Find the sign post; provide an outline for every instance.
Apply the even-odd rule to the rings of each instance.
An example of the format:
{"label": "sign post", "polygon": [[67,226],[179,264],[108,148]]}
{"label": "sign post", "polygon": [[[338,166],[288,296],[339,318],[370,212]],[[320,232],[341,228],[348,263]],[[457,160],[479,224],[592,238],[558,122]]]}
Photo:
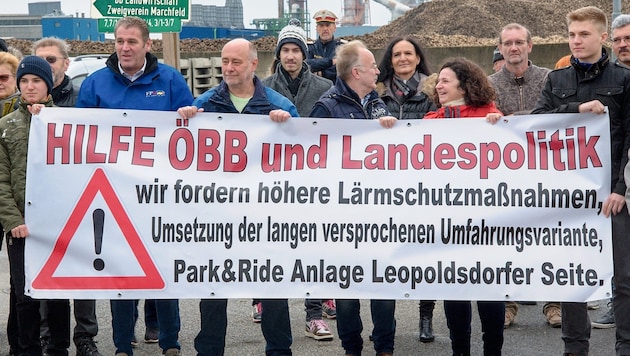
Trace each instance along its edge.
{"label": "sign post", "polygon": [[147,23],[152,33],[177,32],[181,32],[181,22],[190,19],[190,12],[191,6],[189,0],[149,0],[133,2],[134,1],[112,0],[96,0],[93,2],[92,17],[98,19],[98,32],[113,33],[114,27],[118,19],[127,16],[136,16],[144,19]]}
{"label": "sign post", "polygon": [[141,1],[111,0],[94,0],[91,13],[92,17],[98,19],[98,32],[113,33],[117,20],[126,16],[138,16],[146,21],[151,33],[164,33],[163,38],[163,55],[165,63],[179,69],[179,33],[182,27],[182,21],[186,21],[190,19],[191,5],[189,0],[145,0]]}

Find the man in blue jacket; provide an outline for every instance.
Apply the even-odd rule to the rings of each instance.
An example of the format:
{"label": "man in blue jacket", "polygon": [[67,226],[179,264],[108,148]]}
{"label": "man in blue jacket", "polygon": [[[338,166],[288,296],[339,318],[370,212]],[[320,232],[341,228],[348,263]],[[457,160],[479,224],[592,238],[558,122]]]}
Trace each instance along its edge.
{"label": "man in blue jacket", "polygon": [[[86,78],[82,84],[76,106],[82,108],[101,108],[151,110],[174,111],[192,101],[193,97],[181,73],[169,66],[159,63],[156,57],[150,53],[151,45],[148,26],[144,20],[131,16],[119,19],[114,30],[116,52],[109,57],[106,67],[95,72]],[[138,300],[111,300],[113,338],[117,356],[129,356],[133,354],[132,343],[134,337],[135,317]],[[156,305],[159,330],[159,344],[166,356],[175,356],[180,354],[180,345],[178,339],[180,323],[178,300],[157,300]]]}
{"label": "man in blue jacket", "polygon": [[[180,108],[177,113],[184,119],[192,118],[198,111],[267,115],[275,122],[283,122],[298,115],[297,109],[288,99],[272,89],[264,86],[255,74],[258,62],[257,51],[253,44],[244,39],[236,39],[226,43],[221,52],[223,80],[218,86],[208,90],[197,98],[192,105]],[[202,299],[200,302],[201,328],[195,339],[195,347],[198,356],[212,356],[224,354],[227,323],[227,299]],[[264,312],[261,322],[261,328],[266,341],[266,356],[280,356],[291,355],[292,337],[287,299],[261,299]]]}

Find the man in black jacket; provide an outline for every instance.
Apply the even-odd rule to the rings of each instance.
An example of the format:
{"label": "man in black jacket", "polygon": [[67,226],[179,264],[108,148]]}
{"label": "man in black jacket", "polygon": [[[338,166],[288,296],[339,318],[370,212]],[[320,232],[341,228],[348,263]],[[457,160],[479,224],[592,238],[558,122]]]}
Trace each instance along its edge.
{"label": "man in black jacket", "polygon": [[[607,217],[612,215],[612,237],[615,283],[616,289],[613,302],[613,308],[617,322],[616,345],[617,355],[630,355],[630,283],[630,260],[628,256],[630,245],[630,218],[625,202],[626,185],[623,178],[624,168],[628,160],[627,153],[630,146],[630,69],[622,64],[611,62],[603,46],[608,37],[606,13],[596,7],[588,6],[571,12],[566,16],[569,32],[569,46],[572,52],[571,65],[551,72],[544,89],[533,113],[586,113],[603,114],[607,106],[610,120],[611,140],[611,194],[605,199],[602,210]],[[562,303],[562,336],[565,346],[565,355],[584,356],[588,354],[591,325],[588,316],[586,303]]]}
{"label": "man in black jacket", "polygon": [[71,80],[65,73],[68,68],[70,61],[68,53],[69,47],[65,41],[54,37],[47,37],[39,40],[33,44],[32,53],[37,56],[46,60],[51,66],[53,73],[53,77],[54,87],[52,91],[53,101],[56,106],[65,107],[74,107],[78,94],[78,90],[74,90]]}

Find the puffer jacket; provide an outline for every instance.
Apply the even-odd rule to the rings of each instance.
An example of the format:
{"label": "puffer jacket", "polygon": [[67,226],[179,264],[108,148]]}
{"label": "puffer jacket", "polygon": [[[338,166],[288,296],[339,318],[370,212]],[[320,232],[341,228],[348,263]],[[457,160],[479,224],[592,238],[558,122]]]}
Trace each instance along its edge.
{"label": "puffer jacket", "polygon": [[296,107],[298,112],[301,117],[307,117],[314,105],[319,99],[322,94],[332,87],[333,83],[329,80],[311,73],[306,63],[303,63],[301,75],[302,76],[297,93],[294,98],[288,87],[288,83],[286,78],[282,72],[282,65],[278,63],[275,73],[268,77],[262,80],[262,84],[273,89],[293,102]]}
{"label": "puffer jacket", "polygon": [[497,113],[502,114],[493,101],[490,103],[482,106],[476,107],[468,105],[444,106],[440,107],[437,111],[433,111],[426,114],[424,118],[427,119],[461,118],[485,118],[488,113]]}
{"label": "puffer jacket", "polygon": [[325,93],[315,105],[309,116],[320,118],[337,118],[360,119],[377,119],[381,117],[391,115],[385,104],[374,90],[368,94],[368,99],[365,106],[361,105],[361,100],[355,91],[350,88],[341,78],[338,78],[335,85]]}
{"label": "puffer jacket", "polygon": [[[31,122],[31,114],[27,108],[28,103],[20,101],[18,109],[0,119],[0,222],[7,232],[18,226],[24,224],[25,192],[26,178],[27,152],[30,126]],[[44,104],[49,107],[54,105],[50,95]]]}
{"label": "puffer jacket", "polygon": [[518,114],[529,114],[534,107],[544,87],[550,69],[536,66],[529,61],[529,65],[522,77],[522,82],[517,81],[514,75],[503,66],[501,70],[489,76],[490,81],[497,93],[496,105],[505,115]]}
{"label": "puffer jacket", "polygon": [[[258,78],[254,75],[254,83],[255,89],[254,94],[241,113],[246,114],[253,114],[264,115],[273,110],[280,109],[284,110],[290,113],[292,117],[298,117],[299,115],[296,108],[292,102],[288,99],[272,89],[264,86]],[[219,85],[205,92],[193,101],[192,105],[202,109],[203,107],[205,112],[234,113],[240,113],[233,104],[230,98],[230,94],[226,84],[223,80]]]}
{"label": "puffer jacket", "polygon": [[421,74],[421,80],[414,95],[408,98],[402,103],[400,103],[391,91],[391,80],[389,79],[377,84],[377,92],[385,103],[392,115],[401,120],[410,119],[422,119],[427,112],[436,110],[436,106],[433,102],[422,90],[422,86],[426,75]]}
{"label": "puffer jacket", "polygon": [[623,174],[624,168],[628,160],[627,152],[630,147],[630,127],[630,69],[622,65],[611,63],[605,50],[602,50],[602,56],[598,62],[591,65],[588,69],[572,57],[570,66],[558,69],[550,72],[542,94],[537,103],[536,107],[532,112],[533,114],[550,113],[578,113],[580,104],[594,100],[598,100],[607,107],[610,120],[611,146],[611,164],[612,168],[611,183],[612,192],[625,195],[626,189]]}

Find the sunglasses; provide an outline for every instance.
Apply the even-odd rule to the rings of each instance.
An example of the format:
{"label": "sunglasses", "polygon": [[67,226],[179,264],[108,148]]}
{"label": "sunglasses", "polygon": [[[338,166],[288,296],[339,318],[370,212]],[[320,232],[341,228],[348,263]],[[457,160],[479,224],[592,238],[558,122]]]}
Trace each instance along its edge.
{"label": "sunglasses", "polygon": [[13,75],[11,74],[2,74],[4,75],[0,75],[0,82],[4,83],[8,81]]}
{"label": "sunglasses", "polygon": [[65,57],[47,56],[45,57],[41,57],[44,59],[50,64],[55,64],[59,58],[60,61],[61,60],[67,59]]}

